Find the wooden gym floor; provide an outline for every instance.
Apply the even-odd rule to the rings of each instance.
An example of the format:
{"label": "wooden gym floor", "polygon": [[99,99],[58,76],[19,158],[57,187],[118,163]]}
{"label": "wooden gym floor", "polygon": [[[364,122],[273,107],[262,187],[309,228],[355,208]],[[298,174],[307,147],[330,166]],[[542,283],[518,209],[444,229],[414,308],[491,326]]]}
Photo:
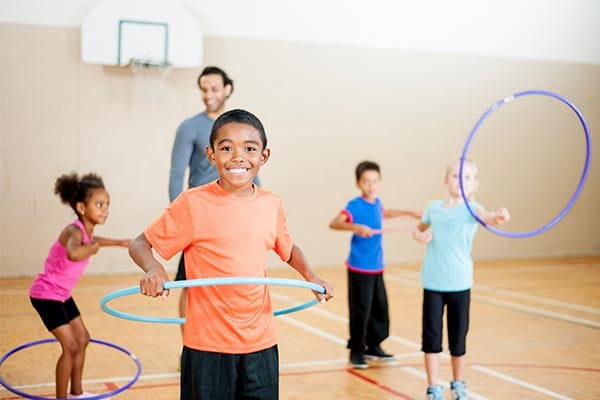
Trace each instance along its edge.
{"label": "wooden gym floor", "polygon": [[[472,399],[600,399],[600,257],[489,262],[477,262],[472,296],[471,323],[468,341],[466,378]],[[336,296],[331,302],[277,318],[280,352],[280,399],[423,399],[426,385],[420,346],[420,305],[419,264],[388,266],[385,277],[391,308],[391,335],[383,344],[384,349],[397,355],[395,362],[373,365],[367,370],[354,370],[348,366],[345,345],[347,338],[346,277],[344,267],[318,268],[318,272],[335,284]],[[97,304],[102,296],[115,290],[137,285],[141,274],[135,273],[130,275],[84,276],[73,293],[93,338],[117,344],[135,354],[142,364],[142,374],[134,385],[114,397],[122,400],[161,399],[178,399],[178,360],[181,344],[179,326],[133,322],[112,317],[101,310]],[[0,279],[0,353],[4,354],[23,343],[51,337],[30,305],[27,294],[31,279]],[[52,343],[24,349],[7,358],[0,368],[0,375],[8,384],[35,396],[54,397],[53,375],[59,345]],[[84,390],[101,393],[117,389],[130,382],[136,371],[134,362],[127,355],[112,348],[92,343],[88,348],[84,380]],[[121,311],[145,315],[176,316],[178,293],[173,290],[172,297],[165,301],[134,296],[114,300],[109,305]],[[274,287],[270,289],[277,309],[309,300],[311,296],[305,289]],[[441,377],[445,386],[452,379],[447,351],[442,359]],[[298,278],[294,271],[277,267],[269,272],[272,277]],[[0,387],[0,399],[15,399],[20,397]]]}

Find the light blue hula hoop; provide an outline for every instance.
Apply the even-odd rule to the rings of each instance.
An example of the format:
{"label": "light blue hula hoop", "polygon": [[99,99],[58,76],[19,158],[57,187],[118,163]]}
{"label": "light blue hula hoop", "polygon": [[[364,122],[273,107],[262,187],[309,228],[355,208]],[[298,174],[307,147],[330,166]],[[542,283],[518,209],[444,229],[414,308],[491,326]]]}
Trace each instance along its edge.
{"label": "light blue hula hoop", "polygon": [[[173,281],[165,282],[164,287],[165,290],[181,288],[229,285],[252,284],[282,286],[304,288],[309,289],[321,294],[325,294],[325,288],[315,283],[291,279],[279,278],[241,277],[222,277],[218,278],[211,278],[187,280]],[[115,317],[133,321],[154,323],[177,324],[183,324],[186,318],[155,317],[153,316],[143,316],[121,312],[109,307],[107,303],[114,299],[134,294],[140,294],[140,286],[135,286],[129,288],[121,289],[110,293],[101,298],[100,305],[103,311]],[[318,303],[317,299],[315,298],[308,302],[274,311],[275,316],[282,315],[302,310],[312,306]]]}
{"label": "light blue hula hoop", "polygon": [[[90,339],[90,343],[95,343],[116,349],[124,353],[134,361],[136,366],[136,373],[132,379],[125,385],[112,391],[86,398],[89,400],[98,400],[108,398],[124,391],[132,386],[138,379],[140,377],[142,368],[139,360],[133,353],[122,347],[109,342],[96,339]],[[5,353],[0,359],[0,366],[12,355],[20,351],[37,345],[54,342],[58,342],[56,338],[50,338],[31,342],[21,345]],[[13,393],[24,398],[35,400],[59,400],[54,398],[43,397],[37,396],[23,392],[7,383],[1,376],[0,378],[0,384]]]}
{"label": "light blue hula hoop", "polygon": [[[461,194],[468,211],[480,224],[493,233],[506,237],[513,238],[524,238],[539,234],[551,228],[563,218],[573,206],[583,188],[589,169],[591,157],[591,139],[588,126],[582,114],[573,103],[564,97],[553,92],[541,90],[530,90],[516,93],[497,102],[488,109],[477,122],[470,134],[464,147],[460,160],[459,179]],[[561,101],[569,107],[577,116],[582,126],[586,141],[586,154],[584,166],[577,188],[567,204],[557,215],[546,224],[539,228],[530,231],[517,233],[501,230],[486,224],[477,216],[471,208],[464,190],[463,177],[464,162],[467,158],[467,152],[476,132],[487,117],[494,111],[501,106],[519,97],[529,95],[541,95],[551,97]]]}

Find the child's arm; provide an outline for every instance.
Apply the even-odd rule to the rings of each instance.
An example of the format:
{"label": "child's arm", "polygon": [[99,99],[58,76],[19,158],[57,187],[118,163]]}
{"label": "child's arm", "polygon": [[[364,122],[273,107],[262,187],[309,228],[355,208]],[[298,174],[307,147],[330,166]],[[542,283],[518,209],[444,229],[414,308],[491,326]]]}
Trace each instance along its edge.
{"label": "child's arm", "polygon": [[140,281],[140,289],[142,294],[151,297],[163,296],[165,299],[168,295],[170,291],[163,291],[164,282],[170,280],[164,267],[154,256],[151,245],[142,233],[132,241],[129,247],[129,254],[133,261],[145,271],[146,273]]}
{"label": "child's arm", "polygon": [[402,210],[396,209],[384,209],[383,217],[386,218],[402,217],[406,216],[411,217],[416,219],[420,219],[422,215],[421,211]]}
{"label": "child's arm", "polygon": [[107,246],[114,246],[127,247],[131,244],[131,239],[113,239],[100,237],[96,236],[95,238],[94,236],[94,241],[98,242],[100,247]]}
{"label": "child's arm", "polygon": [[[71,225],[65,229],[61,235],[60,242],[65,244],[67,258],[72,261],[81,261],[97,253],[101,244],[95,241],[83,244],[83,233],[78,227]],[[63,237],[65,240],[63,243]]]}
{"label": "child's arm", "polygon": [[412,234],[413,239],[422,244],[428,244],[433,238],[432,232],[428,229],[430,225],[421,222],[413,229]]}
{"label": "child's arm", "polygon": [[510,220],[510,215],[506,207],[501,207],[494,211],[487,211],[482,208],[476,208],[475,213],[479,218],[479,219],[487,225],[502,225]]}
{"label": "child's arm", "polygon": [[351,231],[362,237],[369,237],[373,236],[373,232],[371,228],[365,225],[355,224],[348,222],[348,218],[346,214],[341,211],[331,222],[328,226],[332,229],[339,230],[346,230]]}
{"label": "child's arm", "polygon": [[333,297],[333,288],[332,284],[319,277],[311,268],[301,249],[294,244],[291,254],[290,259],[286,262],[299,273],[306,281],[314,283],[324,287],[325,293],[323,294],[315,293],[316,298],[322,303],[327,301]]}

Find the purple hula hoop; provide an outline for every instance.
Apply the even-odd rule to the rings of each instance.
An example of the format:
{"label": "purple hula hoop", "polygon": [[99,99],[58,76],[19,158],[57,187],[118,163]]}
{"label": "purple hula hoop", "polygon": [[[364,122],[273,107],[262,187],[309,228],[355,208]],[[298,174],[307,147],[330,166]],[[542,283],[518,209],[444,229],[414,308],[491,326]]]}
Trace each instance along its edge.
{"label": "purple hula hoop", "polygon": [[[132,386],[138,379],[141,373],[141,363],[135,355],[124,348],[112,343],[95,339],[90,339],[90,342],[99,344],[114,348],[126,354],[135,362],[137,370],[136,374],[131,381],[125,385],[110,392],[87,398],[89,400],[98,400],[110,397],[122,392]],[[54,338],[49,338],[31,342],[21,345],[9,351],[0,358],[0,366],[13,354],[27,348],[42,344],[58,341]],[[54,398],[41,397],[25,393],[11,386],[0,376],[0,384],[10,391],[24,398],[36,400],[58,400]]]}
{"label": "purple hula hoop", "polygon": [[[591,139],[588,126],[583,116],[573,103],[562,96],[549,91],[539,90],[530,90],[516,93],[497,102],[486,111],[475,125],[470,134],[463,149],[460,161],[459,179],[461,194],[468,211],[480,224],[493,233],[510,238],[524,238],[539,234],[551,228],[563,218],[572,207],[579,196],[586,180],[589,168],[591,156]],[[525,232],[517,233],[504,231],[485,224],[474,212],[471,208],[464,190],[462,173],[463,174],[464,161],[467,159],[467,153],[471,143],[476,133],[481,125],[488,116],[499,107],[516,98],[529,95],[539,95],[548,96],[559,100],[568,106],[574,111],[582,125],[584,131],[586,142],[586,155],[584,167],[577,188],[567,204],[558,215],[540,228]]]}

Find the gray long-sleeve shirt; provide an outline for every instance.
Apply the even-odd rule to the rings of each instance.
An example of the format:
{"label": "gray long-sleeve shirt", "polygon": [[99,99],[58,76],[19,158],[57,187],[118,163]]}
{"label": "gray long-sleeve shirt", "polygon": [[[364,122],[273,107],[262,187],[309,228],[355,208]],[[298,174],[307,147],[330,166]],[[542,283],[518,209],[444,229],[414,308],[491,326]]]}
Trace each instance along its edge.
{"label": "gray long-sleeve shirt", "polygon": [[179,126],[177,130],[172,150],[169,183],[169,197],[171,202],[183,191],[183,179],[188,165],[190,169],[188,181],[188,188],[196,187],[210,182],[218,178],[218,174],[216,168],[207,160],[205,148],[210,144],[210,134],[214,121],[204,111],[194,116],[183,121]]}

